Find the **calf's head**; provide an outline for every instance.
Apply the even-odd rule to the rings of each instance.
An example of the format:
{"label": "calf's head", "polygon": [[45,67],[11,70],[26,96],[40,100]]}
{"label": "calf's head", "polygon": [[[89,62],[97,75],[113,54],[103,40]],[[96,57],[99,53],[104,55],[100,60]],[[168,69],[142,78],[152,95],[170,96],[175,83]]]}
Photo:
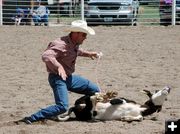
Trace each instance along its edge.
{"label": "calf's head", "polygon": [[161,90],[158,91],[153,94],[151,92],[144,90],[149,97],[150,99],[144,103],[145,104],[141,106],[144,107],[146,107],[146,110],[142,112],[142,115],[145,116],[152,114],[155,112],[157,112],[161,111],[162,107],[163,104],[167,97],[167,96],[170,92],[171,88],[167,86],[165,87]]}

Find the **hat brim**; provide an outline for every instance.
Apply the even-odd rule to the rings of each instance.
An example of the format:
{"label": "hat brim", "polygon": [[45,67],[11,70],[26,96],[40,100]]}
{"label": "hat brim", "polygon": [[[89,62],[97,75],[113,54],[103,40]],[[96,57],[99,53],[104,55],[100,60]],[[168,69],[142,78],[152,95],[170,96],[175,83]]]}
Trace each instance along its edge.
{"label": "hat brim", "polygon": [[91,35],[95,35],[95,31],[90,27],[88,26],[85,28],[81,27],[83,28],[79,27],[76,27],[72,26],[74,27],[69,27],[64,29],[64,31],[69,32],[81,32],[86,33]]}

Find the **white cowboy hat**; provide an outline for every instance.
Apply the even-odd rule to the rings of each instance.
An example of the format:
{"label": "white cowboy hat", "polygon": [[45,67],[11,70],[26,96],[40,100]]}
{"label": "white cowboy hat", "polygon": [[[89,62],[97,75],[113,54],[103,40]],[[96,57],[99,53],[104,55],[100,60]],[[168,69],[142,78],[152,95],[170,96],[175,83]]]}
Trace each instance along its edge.
{"label": "white cowboy hat", "polygon": [[65,31],[72,32],[81,32],[86,33],[91,35],[95,35],[95,32],[91,27],[87,26],[87,22],[82,20],[76,20],[72,22],[70,27],[66,28]]}

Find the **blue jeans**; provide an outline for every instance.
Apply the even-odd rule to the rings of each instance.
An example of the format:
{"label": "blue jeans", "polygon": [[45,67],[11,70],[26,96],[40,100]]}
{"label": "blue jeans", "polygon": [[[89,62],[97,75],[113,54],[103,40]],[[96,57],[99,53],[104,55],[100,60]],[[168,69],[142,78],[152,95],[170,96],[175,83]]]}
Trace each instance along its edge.
{"label": "blue jeans", "polygon": [[48,15],[41,16],[37,15],[34,15],[32,16],[34,24],[37,25],[41,25],[39,24],[44,23],[47,27],[48,23]]}
{"label": "blue jeans", "polygon": [[78,75],[69,75],[65,82],[60,76],[59,76],[55,74],[49,74],[49,79],[48,77],[49,83],[50,85],[53,90],[55,101],[56,104],[43,109],[42,109],[36,113],[31,115],[31,121],[36,121],[58,115],[64,113],[68,110],[69,105],[68,96],[68,91],[70,91],[81,94],[91,95],[95,93],[95,92],[99,92],[100,90],[98,87],[98,86],[86,79],[85,79]]}

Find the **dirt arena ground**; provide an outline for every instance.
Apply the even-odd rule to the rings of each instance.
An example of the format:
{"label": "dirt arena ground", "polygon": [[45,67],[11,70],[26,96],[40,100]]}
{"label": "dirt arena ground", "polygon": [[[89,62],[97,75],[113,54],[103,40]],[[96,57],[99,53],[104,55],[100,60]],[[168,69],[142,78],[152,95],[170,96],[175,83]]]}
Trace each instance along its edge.
{"label": "dirt arena ground", "polygon": [[[107,27],[101,26],[94,27],[96,34],[95,36],[89,36],[82,46],[83,49],[101,51],[105,55],[98,61],[85,58],[79,58],[77,62],[76,73],[81,75],[97,83],[103,91],[112,90],[118,92],[118,96],[129,98],[141,103],[145,102],[149,98],[145,95],[139,92],[144,89],[152,91],[162,88],[167,85],[171,86],[172,90],[160,113],[156,113],[146,118],[141,122],[133,122],[129,123],[120,121],[92,122],[69,121],[65,122],[60,122],[48,121],[43,124],[37,123],[39,124],[27,125],[23,124],[17,125],[12,122],[19,119],[20,119],[33,113],[42,108],[54,103],[52,91],[47,81],[47,74],[45,66],[41,59],[41,54],[47,46],[49,42],[59,37],[68,34],[62,31],[63,27],[28,27],[2,26],[0,29],[0,77],[0,134],[161,134],[165,132],[165,120],[170,119],[176,119],[180,118],[180,32],[180,27],[178,26],[173,27],[145,26],[130,27],[110,26]],[[81,95],[70,93],[69,96],[70,102],[70,106],[72,106],[74,102]]]}

